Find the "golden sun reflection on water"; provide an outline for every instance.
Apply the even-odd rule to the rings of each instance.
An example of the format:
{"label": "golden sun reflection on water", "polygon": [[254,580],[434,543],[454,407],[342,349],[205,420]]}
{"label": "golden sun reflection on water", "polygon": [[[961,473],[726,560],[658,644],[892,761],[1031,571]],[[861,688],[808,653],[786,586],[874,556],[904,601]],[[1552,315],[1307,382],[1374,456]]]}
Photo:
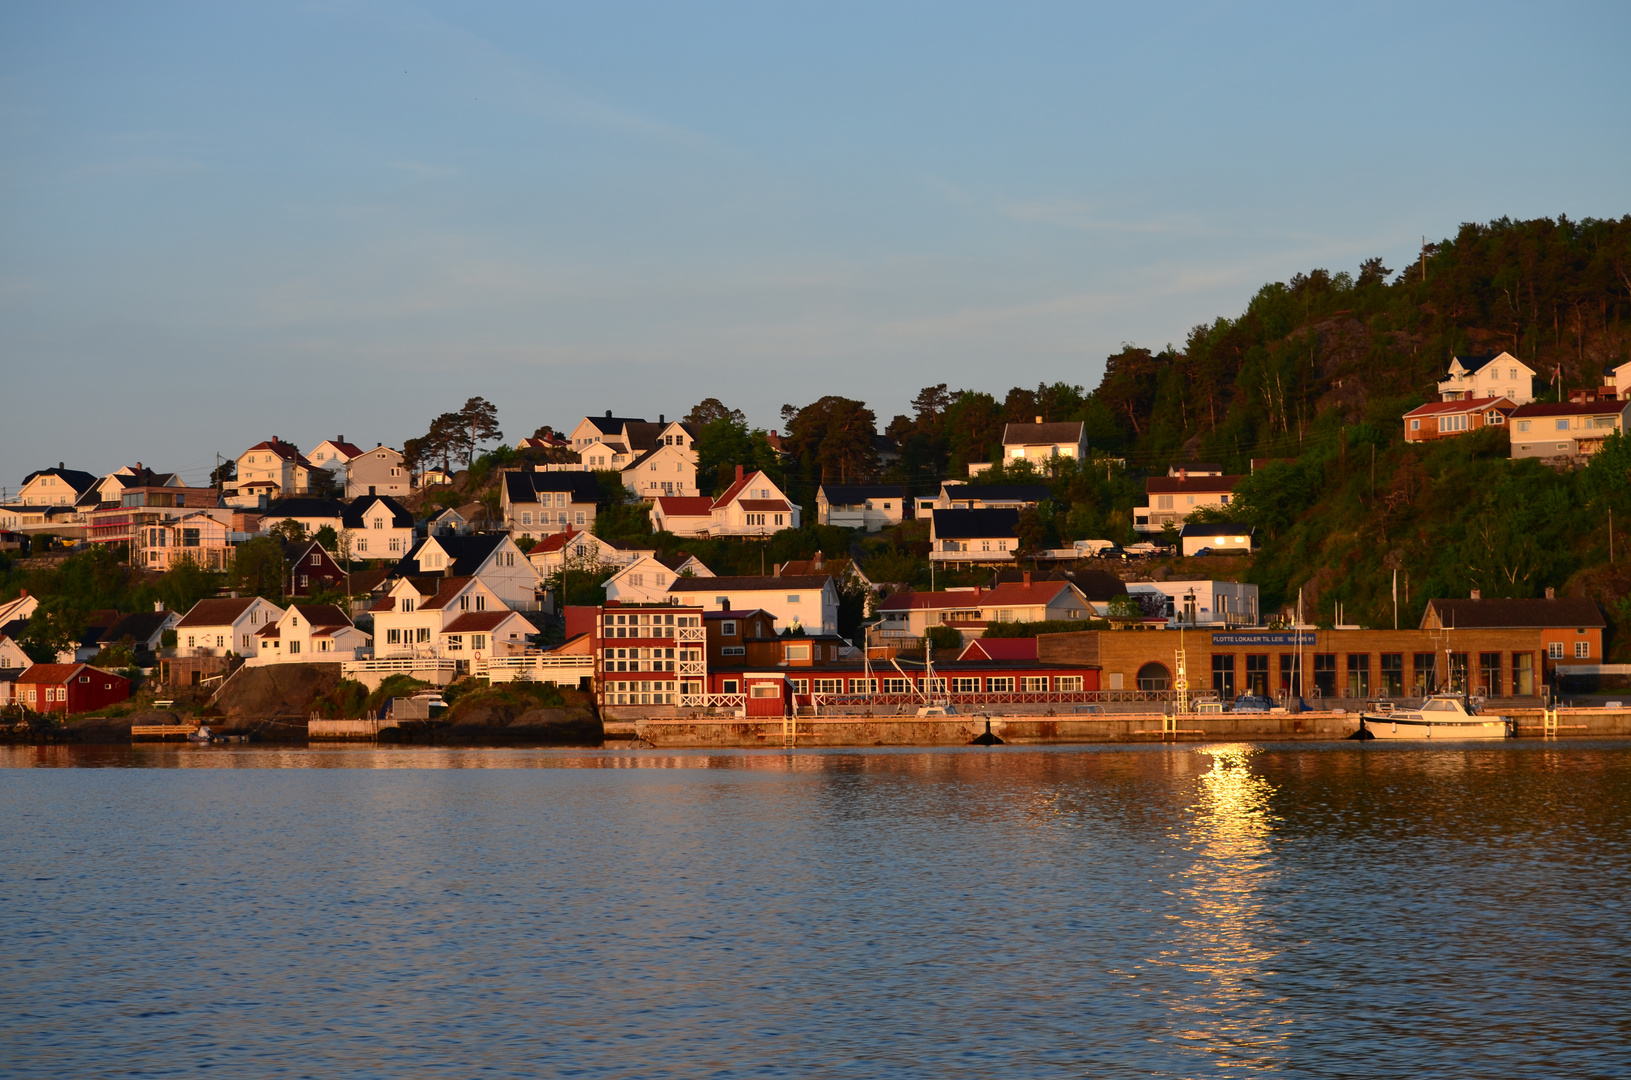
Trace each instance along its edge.
{"label": "golden sun reflection on water", "polygon": [[1251,770],[1250,759],[1256,750],[1247,744],[1202,748],[1212,767],[1195,780],[1196,801],[1187,808],[1188,828],[1174,836],[1193,860],[1174,876],[1172,895],[1178,902],[1172,943],[1155,962],[1177,967],[1190,975],[1193,992],[1172,1003],[1179,1022],[1174,1034],[1212,1057],[1217,1065],[1271,1071],[1281,1067],[1287,1035],[1286,1018],[1277,1014],[1277,1003],[1266,995],[1261,982],[1277,952],[1270,945],[1262,893],[1279,873],[1270,843],[1275,821],[1270,803],[1275,788]]}

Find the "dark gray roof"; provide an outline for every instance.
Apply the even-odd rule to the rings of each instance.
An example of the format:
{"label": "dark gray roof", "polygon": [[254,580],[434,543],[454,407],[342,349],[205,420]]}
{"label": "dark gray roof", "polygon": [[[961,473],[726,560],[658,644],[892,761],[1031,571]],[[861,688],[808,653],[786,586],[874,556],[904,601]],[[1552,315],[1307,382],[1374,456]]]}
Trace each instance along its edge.
{"label": "dark gray roof", "polygon": [[420,550],[432,540],[452,559],[446,570],[446,577],[473,576],[487,559],[509,536],[505,533],[480,533],[467,535],[440,535],[419,541],[397,566],[398,576],[416,576],[420,571],[417,562]]}
{"label": "dark gray roof", "polygon": [[265,512],[263,519],[274,524],[279,520],[290,518],[341,518],[345,511],[345,505],[340,499],[326,498],[297,498],[280,499],[270,504]]}
{"label": "dark gray roof", "polygon": [[610,434],[619,433],[629,424],[642,424],[647,422],[642,418],[615,417],[608,415],[603,417],[589,416],[585,418],[602,433]]}
{"label": "dark gray roof", "polygon": [[1607,624],[1596,602],[1585,598],[1492,598],[1488,599],[1431,599],[1429,603],[1446,627],[1470,629],[1525,629],[1566,627],[1587,628],[1604,628]]}
{"label": "dark gray roof", "polygon": [[819,489],[831,505],[849,505],[863,502],[867,499],[888,498],[905,499],[905,488],[901,485],[822,484]]}
{"label": "dark gray roof", "polygon": [[1085,425],[1081,422],[1046,422],[1042,423],[1010,423],[1005,425],[1002,442],[1006,445],[1029,445],[1078,443],[1083,435]]}
{"label": "dark gray roof", "polygon": [[1483,354],[1453,357],[1469,374],[1477,371],[1497,357],[1497,353]]}
{"label": "dark gray roof", "polygon": [[[1075,585],[1085,598],[1091,601],[1104,602],[1128,593],[1124,582],[1113,574],[1100,570],[1092,569],[1070,570],[1054,570],[1038,580],[1049,581],[1065,581]],[[1019,568],[1008,567],[995,570],[988,588],[994,588],[1000,584],[1021,582],[1025,572]]]}
{"label": "dark gray roof", "polygon": [[511,503],[529,503],[538,501],[537,494],[543,492],[570,492],[572,503],[595,503],[599,498],[599,488],[598,481],[593,472],[567,471],[540,472],[536,471],[516,471],[504,473],[507,497]]}
{"label": "dark gray roof", "polygon": [[389,510],[392,516],[391,528],[412,528],[414,524],[414,515],[391,496],[359,496],[344,508],[343,521],[345,527],[351,529],[362,529],[366,527],[365,518],[369,510],[377,504],[384,504]]}
{"label": "dark gray roof", "polygon": [[100,478],[87,472],[63,468],[47,468],[30,473],[23,479],[23,487],[37,477],[44,475],[50,475],[62,480],[75,490],[76,495],[81,494],[87,489],[97,483]]}
{"label": "dark gray roof", "polygon": [[1020,511],[1014,508],[990,508],[986,509],[934,509],[933,514],[933,532],[937,539],[961,539],[998,537],[1013,538],[1016,534]]}
{"label": "dark gray roof", "polygon": [[138,644],[143,644],[158,634],[171,613],[160,611],[153,612],[138,612],[123,616],[116,622],[105,630],[98,640],[99,645],[115,644],[128,636]]}

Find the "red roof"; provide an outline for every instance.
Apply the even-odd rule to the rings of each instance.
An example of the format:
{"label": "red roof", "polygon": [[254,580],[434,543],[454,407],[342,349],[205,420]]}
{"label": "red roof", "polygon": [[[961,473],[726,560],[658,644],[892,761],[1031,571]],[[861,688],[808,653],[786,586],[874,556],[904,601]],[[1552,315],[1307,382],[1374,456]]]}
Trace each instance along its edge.
{"label": "red roof", "polygon": [[255,603],[256,597],[231,599],[209,599],[198,601],[177,624],[178,628],[185,628],[203,626],[223,626],[235,623],[251,605]]}
{"label": "red roof", "polygon": [[506,609],[497,611],[469,612],[463,613],[443,629],[444,633],[490,632],[496,629],[506,621],[513,617],[525,619],[514,612]]}
{"label": "red roof", "polygon": [[1021,582],[1004,583],[984,593],[980,600],[980,607],[1008,607],[1046,605],[1058,596],[1060,592],[1073,588],[1068,582],[1049,581],[1032,583],[1028,585]]}
{"label": "red roof", "polygon": [[341,440],[325,440],[331,445],[349,458],[353,458],[361,456],[367,452],[351,443]]}
{"label": "red roof", "polygon": [[711,508],[724,508],[737,498],[755,479],[764,475],[758,470],[753,470],[744,473],[741,479],[736,480],[723,494],[713,501]]}
{"label": "red roof", "polygon": [[309,464],[305,458],[291,445],[275,439],[274,440],[264,441],[249,448],[245,453],[264,451],[269,451],[281,458],[301,464]]}
{"label": "red roof", "polygon": [[1402,415],[1407,418],[1434,415],[1442,415],[1485,411],[1492,408],[1502,408],[1502,412],[1514,408],[1515,404],[1509,398],[1501,397],[1429,402]]}
{"label": "red roof", "polygon": [[970,643],[956,659],[962,661],[987,659],[1006,661],[1036,661],[1038,657],[1038,645],[1036,637],[1026,638],[980,638]]}
{"label": "red roof", "polygon": [[82,669],[89,666],[83,663],[69,664],[33,664],[18,677],[17,682],[41,685],[54,685],[67,683]]}
{"label": "red roof", "polygon": [[893,594],[877,605],[876,610],[883,611],[946,609],[978,609],[982,604],[982,598],[990,594],[978,590],[935,592],[905,592]]}
{"label": "red roof", "polygon": [[536,553],[547,553],[561,550],[574,538],[581,535],[581,531],[568,529],[566,532],[553,534],[537,543],[528,553],[529,557]]}
{"label": "red roof", "polygon": [[1146,481],[1146,492],[1151,494],[1232,492],[1244,477],[1238,475],[1182,477],[1149,477]]}
{"label": "red roof", "polygon": [[441,609],[451,602],[460,591],[473,579],[469,577],[453,577],[441,580],[435,595],[421,606],[422,610]]}
{"label": "red roof", "polygon": [[708,516],[715,504],[715,500],[705,497],[663,496],[656,500],[664,515],[672,517],[695,517]]}
{"label": "red roof", "polygon": [[789,511],[791,508],[790,504],[783,500],[775,499],[762,500],[758,499],[742,499],[739,504],[744,511]]}
{"label": "red roof", "polygon": [[1624,411],[1629,406],[1623,401],[1604,401],[1592,403],[1532,403],[1517,407],[1511,414],[1515,418],[1537,418],[1584,415],[1615,415]]}

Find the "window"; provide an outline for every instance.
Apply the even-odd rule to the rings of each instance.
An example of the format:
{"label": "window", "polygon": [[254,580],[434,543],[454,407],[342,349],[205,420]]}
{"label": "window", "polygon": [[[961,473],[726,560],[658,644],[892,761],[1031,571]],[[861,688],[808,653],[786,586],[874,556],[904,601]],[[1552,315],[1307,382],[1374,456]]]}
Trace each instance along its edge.
{"label": "window", "polygon": [[392,538],[389,542],[389,550],[393,553],[400,553],[402,549],[402,543],[400,538]]}
{"label": "window", "polygon": [[1452,652],[1449,656],[1449,688],[1454,691],[1466,692],[1469,688],[1468,684],[1469,670],[1469,655],[1463,652],[1458,653]]}
{"label": "window", "polygon": [[1048,688],[1048,678],[1044,676],[1028,676],[1021,679],[1021,690],[1028,693],[1047,692]]}
{"label": "window", "polygon": [[196,528],[183,528],[180,530],[182,537],[182,547],[200,547],[200,529]]}
{"label": "window", "polygon": [[1531,652],[1512,653],[1512,691],[1515,696],[1531,696],[1535,693],[1534,676],[1534,657]]}
{"label": "window", "polygon": [[1057,692],[1079,692],[1083,690],[1083,676],[1055,676],[1055,684]]}
{"label": "window", "polygon": [[998,676],[987,678],[987,690],[991,693],[1012,693],[1014,686],[1014,678],[1010,676]]}
{"label": "window", "polygon": [[1154,692],[1167,691],[1171,686],[1171,676],[1169,670],[1162,664],[1155,662],[1149,662],[1140,667],[1136,675],[1136,681],[1137,689],[1141,691]]}
{"label": "window", "polygon": [[954,677],[951,681],[953,693],[970,694],[979,693],[979,678],[967,677]]}
{"label": "window", "polygon": [[463,651],[463,635],[448,635],[446,641],[446,649],[451,652]]}
{"label": "window", "polygon": [[745,656],[745,646],[723,646],[721,649],[721,655],[727,657],[738,657]]}
{"label": "window", "polygon": [[722,620],[720,632],[722,636],[732,637],[737,635],[737,623],[733,620]]}
{"label": "window", "polygon": [[905,694],[909,692],[908,680],[904,678],[894,677],[883,679],[883,692],[886,694]]}
{"label": "window", "polygon": [[805,679],[789,679],[788,681],[794,694],[805,695],[809,693],[809,680]]}
{"label": "window", "polygon": [[1423,696],[1434,691],[1437,686],[1436,663],[1436,653],[1413,653],[1413,695]]}
{"label": "window", "polygon": [[384,523],[382,518],[377,517],[372,520],[372,528],[375,530],[383,530],[384,526]]}
{"label": "window", "polygon": [[1235,656],[1231,654],[1214,654],[1211,659],[1212,677],[1212,688],[1222,700],[1231,700],[1235,695]]}
{"label": "window", "polygon": [[1174,497],[1171,495],[1157,495],[1157,509],[1170,510],[1174,508]]}
{"label": "window", "polygon": [[1502,691],[1501,652],[1485,652],[1480,654],[1479,665],[1479,681],[1475,692],[1489,696],[1500,696]]}
{"label": "window", "polygon": [[289,653],[292,655],[300,653],[301,649],[301,642],[292,639],[289,643]]}
{"label": "window", "polygon": [[795,660],[808,660],[810,656],[810,645],[806,644],[787,644],[784,648],[784,658],[790,661]]}
{"label": "window", "polygon": [[364,537],[359,537],[356,542],[358,552],[365,552],[368,550],[367,545],[367,539]]}
{"label": "window", "polygon": [[1519,432],[1530,432],[1531,422],[1527,420],[1522,420],[1517,423],[1517,428]]}
{"label": "window", "polygon": [[416,642],[421,643],[428,643],[430,640],[430,629],[427,627],[418,627],[416,630]]}
{"label": "window", "polygon": [[822,694],[838,694],[842,692],[842,679],[817,679],[815,682],[815,692]]}
{"label": "window", "polygon": [[1265,654],[1254,654],[1246,656],[1244,689],[1246,693],[1262,696],[1269,696],[1269,656]]}
{"label": "window", "polygon": [[1348,654],[1347,659],[1347,696],[1353,698],[1367,698],[1370,693],[1370,654]]}
{"label": "window", "polygon": [[317,566],[321,564],[321,553],[313,553],[310,559],[311,565]]}
{"label": "window", "polygon": [[851,678],[850,683],[850,692],[856,694],[872,694],[877,692],[877,679]]}
{"label": "window", "polygon": [[1380,659],[1380,673],[1378,692],[1385,697],[1398,697],[1403,695],[1404,683],[1403,654],[1395,653],[1382,653]]}
{"label": "window", "polygon": [[1574,652],[1575,658],[1582,659],[1589,658],[1590,654],[1590,644],[1586,641],[1577,641],[1575,644],[1575,650]]}
{"label": "window", "polygon": [[521,522],[523,526],[530,526],[532,523],[532,512],[523,512],[521,516]]}
{"label": "window", "polygon": [[195,647],[195,639],[193,635],[189,635],[187,638],[187,646],[190,648]]}
{"label": "window", "polygon": [[242,648],[247,652],[251,647],[251,635],[245,633],[242,637]]}
{"label": "window", "polygon": [[757,684],[751,687],[751,697],[758,699],[777,698],[781,696],[781,692],[780,687],[775,684]]}
{"label": "window", "polygon": [[1411,419],[1411,431],[1420,431],[1420,419]]}
{"label": "window", "polygon": [[472,648],[475,650],[484,650],[487,646],[487,635],[483,634],[476,634],[472,636]]}
{"label": "window", "polygon": [[786,602],[790,604],[800,603],[800,595],[795,593],[796,594],[787,594]]}
{"label": "window", "polygon": [[722,692],[728,694],[733,694],[738,692],[739,682],[733,679],[726,679],[722,681]]}
{"label": "window", "polygon": [[1315,693],[1323,697],[1335,697],[1337,692],[1337,654],[1314,654],[1312,671]]}
{"label": "window", "polygon": [[1569,429],[1570,423],[1567,418],[1563,418],[1555,420],[1555,429],[1565,431]]}
{"label": "window", "polygon": [[401,644],[401,630],[398,628],[392,628],[387,631],[387,644]]}

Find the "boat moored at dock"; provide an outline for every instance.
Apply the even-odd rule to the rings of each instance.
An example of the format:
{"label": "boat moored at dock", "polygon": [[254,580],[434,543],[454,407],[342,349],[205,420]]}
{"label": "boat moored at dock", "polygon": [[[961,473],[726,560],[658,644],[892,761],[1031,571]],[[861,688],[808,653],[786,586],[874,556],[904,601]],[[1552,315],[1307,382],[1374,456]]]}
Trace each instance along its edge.
{"label": "boat moored at dock", "polygon": [[1512,736],[1512,723],[1507,717],[1479,715],[1476,706],[1458,692],[1430,695],[1417,710],[1375,707],[1360,712],[1358,730],[1350,737],[1362,739],[1405,740],[1430,739],[1443,740],[1502,739]]}

